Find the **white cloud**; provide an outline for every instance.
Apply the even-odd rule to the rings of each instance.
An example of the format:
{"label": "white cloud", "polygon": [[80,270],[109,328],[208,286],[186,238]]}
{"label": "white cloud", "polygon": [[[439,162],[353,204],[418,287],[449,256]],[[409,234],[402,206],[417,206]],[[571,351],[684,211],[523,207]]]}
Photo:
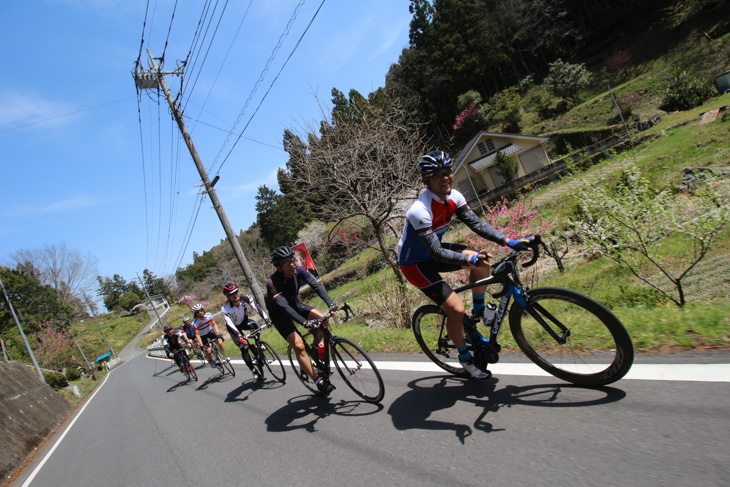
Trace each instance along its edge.
{"label": "white cloud", "polygon": [[23,205],[13,209],[9,209],[6,216],[12,215],[16,217],[24,218],[42,215],[48,215],[71,212],[96,206],[104,202],[97,198],[85,196],[79,196],[42,205],[35,206],[27,205]]}
{"label": "white cloud", "polygon": [[8,129],[38,122],[45,121],[57,123],[68,123],[68,117],[63,116],[74,111],[72,107],[66,104],[47,101],[36,95],[23,93],[6,89],[0,89],[0,128]]}

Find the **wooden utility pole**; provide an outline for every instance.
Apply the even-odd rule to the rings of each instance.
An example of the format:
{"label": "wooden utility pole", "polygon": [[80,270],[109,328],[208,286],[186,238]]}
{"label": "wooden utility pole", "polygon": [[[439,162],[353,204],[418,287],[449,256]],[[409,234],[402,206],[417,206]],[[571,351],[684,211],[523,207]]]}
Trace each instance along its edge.
{"label": "wooden utility pole", "polygon": [[[45,383],[45,379],[36,359],[32,349],[29,344],[25,334],[18,318],[16,314],[6,290],[0,278],[0,288],[1,288],[6,301],[10,309],[15,322],[20,332],[22,339],[25,344],[33,364],[41,380]],[[4,351],[4,344],[3,346],[3,353]]]}
{"label": "wooden utility pole", "polygon": [[142,279],[137,272],[137,276],[148,299],[152,307],[153,311],[157,318],[157,323],[161,326],[163,326],[162,319],[158,313],[155,305],[151,298]]}
{"label": "wooden utility pole", "polygon": [[156,60],[147,48],[152,72],[139,71],[135,72],[135,82],[139,88],[144,89],[157,88],[157,84],[162,88],[174,117],[178,125],[201,178],[205,191],[209,196],[234,252],[255,299],[261,308],[266,306],[259,286],[255,279],[248,261],[232,228],[214,189],[217,178],[211,183],[200,158],[184,123],[182,115],[179,110],[164,79],[163,74],[180,74],[179,71],[163,73],[158,67]]}

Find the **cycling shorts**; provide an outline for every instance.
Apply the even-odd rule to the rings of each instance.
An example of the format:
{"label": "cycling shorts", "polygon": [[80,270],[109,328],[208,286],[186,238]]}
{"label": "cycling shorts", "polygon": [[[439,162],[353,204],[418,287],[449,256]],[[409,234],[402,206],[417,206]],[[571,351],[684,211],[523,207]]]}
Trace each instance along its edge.
{"label": "cycling shorts", "polygon": [[[292,333],[297,332],[293,319],[283,310],[277,310],[272,313],[270,309],[270,318],[273,324],[282,337],[285,339]],[[298,302],[296,311],[303,317],[308,318],[310,311],[315,308],[310,306],[299,303]]]}
{"label": "cycling shorts", "polygon": [[[449,285],[439,274],[443,272],[451,272],[464,269],[461,265],[444,263],[432,259],[420,263],[400,266],[404,276],[408,281],[420,290],[430,299],[440,306],[450,296],[453,291]],[[448,243],[444,243],[442,246],[453,251],[462,253],[465,250],[475,250],[462,244]]]}
{"label": "cycling shorts", "polygon": [[214,341],[219,338],[219,334],[218,336],[211,328],[211,331],[208,333],[200,337],[203,344],[203,345],[207,345],[210,341]]}

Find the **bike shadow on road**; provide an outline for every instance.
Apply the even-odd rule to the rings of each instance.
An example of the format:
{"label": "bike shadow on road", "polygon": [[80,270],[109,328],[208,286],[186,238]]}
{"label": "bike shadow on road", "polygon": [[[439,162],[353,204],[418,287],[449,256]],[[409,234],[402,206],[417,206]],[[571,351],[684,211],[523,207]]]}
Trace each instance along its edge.
{"label": "bike shadow on road", "polygon": [[[611,403],[623,399],[627,394],[622,390],[611,387],[588,388],[566,383],[522,386],[508,385],[500,389],[496,387],[500,379],[494,378],[484,381],[464,379],[451,376],[433,376],[416,379],[408,383],[409,390],[394,400],[388,411],[397,430],[417,429],[453,431],[461,443],[476,430],[486,433],[503,430],[484,420],[488,413],[498,411],[501,407],[524,406],[534,406],[550,408],[561,407],[585,407]],[[482,410],[472,425],[452,422],[429,418],[439,411],[452,409],[460,401],[474,404]]]}
{"label": "bike shadow on road", "polygon": [[265,421],[268,431],[277,432],[284,432],[302,429],[309,432],[317,432],[316,423],[330,415],[351,416],[363,416],[375,414],[383,410],[383,405],[370,403],[360,400],[335,400],[331,397],[321,397],[313,395],[296,396],[289,400],[286,405],[280,408],[267,417]]}
{"label": "bike shadow on road", "polygon": [[224,402],[239,402],[247,400],[249,396],[258,390],[272,390],[284,386],[284,384],[278,381],[270,379],[266,379],[263,381],[257,381],[253,378],[244,381],[240,386],[232,390],[228,393]]}

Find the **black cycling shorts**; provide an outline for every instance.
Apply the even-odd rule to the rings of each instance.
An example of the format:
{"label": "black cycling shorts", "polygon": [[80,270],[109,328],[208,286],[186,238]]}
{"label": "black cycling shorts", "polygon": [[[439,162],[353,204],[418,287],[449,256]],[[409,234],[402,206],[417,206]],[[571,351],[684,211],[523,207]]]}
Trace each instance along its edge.
{"label": "black cycling shorts", "polygon": [[[272,323],[283,338],[286,339],[291,333],[296,332],[294,321],[284,310],[272,312],[270,311],[270,318]],[[310,306],[298,303],[297,308],[297,312],[302,316],[306,318],[309,316],[310,311],[315,308]]]}
{"label": "black cycling shorts", "polygon": [[[410,265],[401,265],[401,269],[405,278],[439,306],[444,303],[453,291],[447,282],[441,277],[440,273],[445,272],[451,272],[464,269],[460,264],[448,264],[432,259],[430,260]],[[462,244],[446,243],[442,247],[461,253],[465,250],[475,250]]]}

